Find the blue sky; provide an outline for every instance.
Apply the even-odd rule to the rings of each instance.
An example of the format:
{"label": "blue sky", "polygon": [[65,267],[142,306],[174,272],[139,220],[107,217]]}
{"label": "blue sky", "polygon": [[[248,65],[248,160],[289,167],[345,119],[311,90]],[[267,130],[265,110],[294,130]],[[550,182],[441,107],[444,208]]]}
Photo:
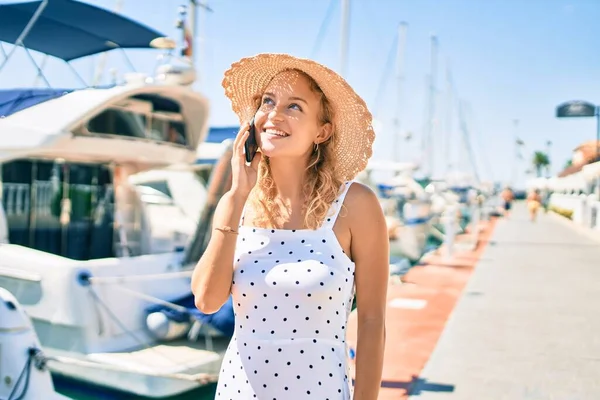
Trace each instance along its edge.
{"label": "blue sky", "polygon": [[[376,102],[381,106],[375,112],[379,120],[375,150],[375,158],[388,159],[392,157],[393,114],[396,102],[394,72],[387,77],[385,94],[376,100],[377,89],[383,80],[387,61],[400,21],[408,22],[404,65],[405,73],[401,118],[403,129],[413,134],[413,141],[403,144],[400,155],[403,160],[419,159],[427,98],[426,77],[429,72],[429,35],[435,33],[439,40],[436,108],[442,125],[446,114],[445,67],[450,59],[456,93],[468,105],[466,118],[482,179],[510,180],[514,160],[514,119],[519,119],[518,134],[525,142],[524,160],[519,167],[519,182],[524,182],[525,161],[529,161],[534,150],[544,150],[546,141],[552,140],[551,156],[555,172],[563,166],[575,145],[594,138],[596,126],[593,119],[555,119],[554,107],[563,101],[577,99],[600,102],[600,52],[597,47],[600,36],[600,1],[592,0],[351,0],[351,10],[348,64],[346,78],[372,109]],[[203,42],[203,54],[196,53],[201,80],[196,87],[210,99],[212,109],[211,124],[215,126],[231,125],[237,122],[220,85],[223,72],[238,58],[264,52],[283,52],[316,59],[339,71],[341,6],[337,3],[318,52],[313,55],[313,48],[331,0],[282,1],[278,0],[208,0],[215,12],[200,16],[198,35]],[[184,0],[124,0],[122,13],[173,36],[178,7]],[[0,74],[0,88],[31,86],[35,74],[25,55],[20,52]],[[51,60],[46,64],[47,76],[54,87],[76,87],[78,83],[61,61]],[[434,171],[439,174],[446,170],[444,129],[434,131]],[[151,72],[156,52],[133,50],[126,52],[138,70]],[[451,155],[460,157],[458,116],[454,109],[451,139]],[[85,79],[90,79],[96,58],[90,57],[72,63]],[[122,54],[111,52],[107,66],[127,71]],[[89,0],[93,4],[113,9],[117,0]]]}

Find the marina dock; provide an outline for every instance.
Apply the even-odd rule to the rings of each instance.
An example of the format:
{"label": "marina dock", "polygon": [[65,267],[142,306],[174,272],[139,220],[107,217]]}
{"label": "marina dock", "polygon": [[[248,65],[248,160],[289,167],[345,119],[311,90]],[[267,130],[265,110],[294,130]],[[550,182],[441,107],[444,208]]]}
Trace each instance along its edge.
{"label": "marina dock", "polygon": [[439,255],[430,256],[422,265],[411,270],[404,278],[405,284],[390,284],[387,321],[387,337],[383,379],[380,399],[436,400],[441,399],[463,400],[542,399],[588,400],[600,398],[600,349],[598,309],[600,298],[600,238],[556,214],[542,212],[535,223],[530,222],[524,204],[517,204],[510,219],[500,218],[485,224],[476,250],[455,253],[450,260]]}

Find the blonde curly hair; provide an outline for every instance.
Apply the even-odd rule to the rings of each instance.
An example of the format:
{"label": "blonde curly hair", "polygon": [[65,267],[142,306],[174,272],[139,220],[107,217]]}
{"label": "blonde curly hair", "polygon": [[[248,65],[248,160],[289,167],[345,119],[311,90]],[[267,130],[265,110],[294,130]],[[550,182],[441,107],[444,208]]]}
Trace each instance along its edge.
{"label": "blonde curly hair", "polygon": [[[327,140],[319,144],[310,156],[303,185],[303,191],[304,203],[302,208],[304,228],[313,230],[319,228],[325,220],[331,205],[339,195],[343,181],[336,171],[337,160],[334,150],[336,143],[336,128],[334,122],[334,110],[330,103],[317,83],[311,76],[300,70],[292,69],[294,71],[307,78],[311,90],[320,97],[320,111],[318,116],[320,124],[332,123],[332,134]],[[285,216],[281,214],[281,209],[276,202],[277,188],[271,173],[269,158],[264,155],[259,165],[257,183],[250,195],[249,200],[253,213],[253,226],[277,228],[283,226],[286,220]],[[255,96],[256,108],[260,106],[262,94]]]}

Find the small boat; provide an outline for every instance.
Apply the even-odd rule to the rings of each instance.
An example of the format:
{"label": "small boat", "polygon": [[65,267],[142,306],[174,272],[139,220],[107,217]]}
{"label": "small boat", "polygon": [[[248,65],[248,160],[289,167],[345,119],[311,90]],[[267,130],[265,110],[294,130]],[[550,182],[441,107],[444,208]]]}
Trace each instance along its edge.
{"label": "small boat", "polygon": [[31,322],[25,311],[16,298],[7,290],[0,286],[0,341],[2,348],[0,355],[0,369],[2,373],[3,383],[0,387],[0,398],[5,399],[36,400],[42,399],[49,400],[68,400],[68,398],[56,392],[54,386],[51,375],[47,367],[40,344]]}

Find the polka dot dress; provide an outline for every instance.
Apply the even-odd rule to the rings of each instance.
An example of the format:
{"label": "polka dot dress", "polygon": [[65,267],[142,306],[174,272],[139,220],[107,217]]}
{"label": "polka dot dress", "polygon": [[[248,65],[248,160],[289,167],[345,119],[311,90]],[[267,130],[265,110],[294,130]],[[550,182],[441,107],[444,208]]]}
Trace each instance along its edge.
{"label": "polka dot dress", "polygon": [[224,358],[215,398],[229,400],[259,399],[264,400],[314,399],[323,400],[348,400],[352,397],[346,360],[346,325],[354,294],[354,264],[343,251],[332,229],[351,182],[346,182],[341,196],[332,204],[332,213],[318,230],[295,230],[269,229],[241,226],[236,249],[232,290],[236,323],[235,331]]}

